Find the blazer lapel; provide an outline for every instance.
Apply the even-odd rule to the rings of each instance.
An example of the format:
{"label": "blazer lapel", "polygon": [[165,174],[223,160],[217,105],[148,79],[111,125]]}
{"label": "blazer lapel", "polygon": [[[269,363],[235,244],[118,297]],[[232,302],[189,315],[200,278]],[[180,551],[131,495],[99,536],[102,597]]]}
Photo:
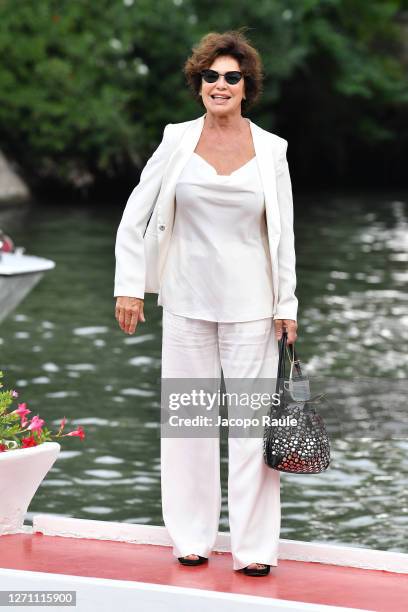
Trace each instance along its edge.
{"label": "blazer lapel", "polygon": [[161,191],[159,195],[157,204],[159,208],[159,222],[164,222],[169,223],[170,218],[172,224],[174,213],[174,204],[175,188],[177,180],[183,168],[195,149],[200,138],[204,123],[204,115],[190,123],[185,131],[178,145],[168,161],[163,177]]}
{"label": "blazer lapel", "polygon": [[274,150],[269,138],[268,133],[252,122],[250,123],[259,171],[264,190],[266,217],[268,238],[272,272],[273,294],[273,313],[275,314],[277,306],[279,286],[278,263],[278,251],[281,229],[279,206],[277,198],[277,190],[275,170]]}
{"label": "blazer lapel", "polygon": [[281,230],[280,221],[279,208],[277,200],[276,181],[274,166],[274,150],[268,137],[268,133],[263,130],[251,121],[250,122],[251,129],[257,160],[257,162],[263,186],[265,198],[265,204],[268,227],[268,232],[270,236],[274,236],[279,235]]}
{"label": "blazer lapel", "polygon": [[169,160],[163,176],[162,187],[158,197],[157,204],[158,210],[157,219],[158,225],[164,226],[169,230],[158,236],[159,255],[158,258],[158,270],[159,278],[161,278],[170,242],[175,212],[175,193],[177,180],[182,170],[195,149],[200,138],[204,123],[204,114],[192,122],[185,131],[178,145]]}

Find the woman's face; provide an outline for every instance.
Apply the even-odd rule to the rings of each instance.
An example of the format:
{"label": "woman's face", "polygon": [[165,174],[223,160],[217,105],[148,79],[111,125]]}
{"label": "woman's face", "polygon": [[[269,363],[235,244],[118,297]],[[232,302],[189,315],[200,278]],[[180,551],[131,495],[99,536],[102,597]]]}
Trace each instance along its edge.
{"label": "woman's face", "polygon": [[[217,115],[234,114],[237,109],[241,110],[241,102],[245,94],[244,77],[237,84],[233,85],[228,84],[223,76],[219,76],[218,80],[214,83],[208,83],[202,78],[201,91],[203,103],[208,111]],[[209,68],[223,74],[229,71],[240,71],[240,66],[237,60],[230,56],[219,56],[214,61]],[[215,96],[223,96],[223,99],[213,97]]]}

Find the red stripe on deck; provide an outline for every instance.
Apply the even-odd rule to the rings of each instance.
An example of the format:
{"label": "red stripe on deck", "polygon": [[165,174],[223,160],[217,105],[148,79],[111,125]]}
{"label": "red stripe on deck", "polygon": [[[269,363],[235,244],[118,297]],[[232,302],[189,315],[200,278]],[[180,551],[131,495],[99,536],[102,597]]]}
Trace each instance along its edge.
{"label": "red stripe on deck", "polygon": [[408,576],[401,574],[295,561],[279,561],[279,566],[271,569],[269,576],[253,578],[232,570],[232,561],[230,553],[213,553],[205,566],[189,567],[182,566],[173,555],[171,547],[89,539],[48,536],[37,534],[17,534],[0,536],[0,564],[2,568],[134,581],[252,595],[321,604],[360,608],[382,612],[407,612],[408,603]]}

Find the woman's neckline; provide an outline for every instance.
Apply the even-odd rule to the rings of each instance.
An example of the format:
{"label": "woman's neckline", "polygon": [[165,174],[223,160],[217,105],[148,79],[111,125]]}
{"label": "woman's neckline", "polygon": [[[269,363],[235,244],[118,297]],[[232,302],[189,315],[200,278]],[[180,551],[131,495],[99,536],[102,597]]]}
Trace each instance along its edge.
{"label": "woman's neckline", "polygon": [[238,172],[244,168],[249,164],[255,160],[256,160],[256,155],[242,165],[238,168],[229,174],[228,175],[220,174],[219,174],[211,163],[210,163],[204,158],[199,154],[194,151],[193,154],[195,155],[199,158],[213,170],[216,176],[222,177],[227,178],[225,177],[230,177]]}

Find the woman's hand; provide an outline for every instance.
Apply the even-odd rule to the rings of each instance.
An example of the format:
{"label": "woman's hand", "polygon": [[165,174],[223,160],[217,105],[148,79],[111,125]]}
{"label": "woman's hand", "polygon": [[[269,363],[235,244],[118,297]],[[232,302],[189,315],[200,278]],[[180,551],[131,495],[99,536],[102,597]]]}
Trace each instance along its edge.
{"label": "woman's hand", "polygon": [[297,323],[295,320],[287,319],[275,319],[274,321],[275,331],[275,335],[278,341],[281,339],[283,331],[287,331],[288,336],[287,337],[287,344],[291,344],[295,342],[297,338]]}
{"label": "woman's hand", "polygon": [[139,321],[145,322],[144,312],[143,311],[145,301],[139,298],[121,296],[117,298],[115,310],[115,317],[118,322],[121,329],[126,333],[133,334]]}

